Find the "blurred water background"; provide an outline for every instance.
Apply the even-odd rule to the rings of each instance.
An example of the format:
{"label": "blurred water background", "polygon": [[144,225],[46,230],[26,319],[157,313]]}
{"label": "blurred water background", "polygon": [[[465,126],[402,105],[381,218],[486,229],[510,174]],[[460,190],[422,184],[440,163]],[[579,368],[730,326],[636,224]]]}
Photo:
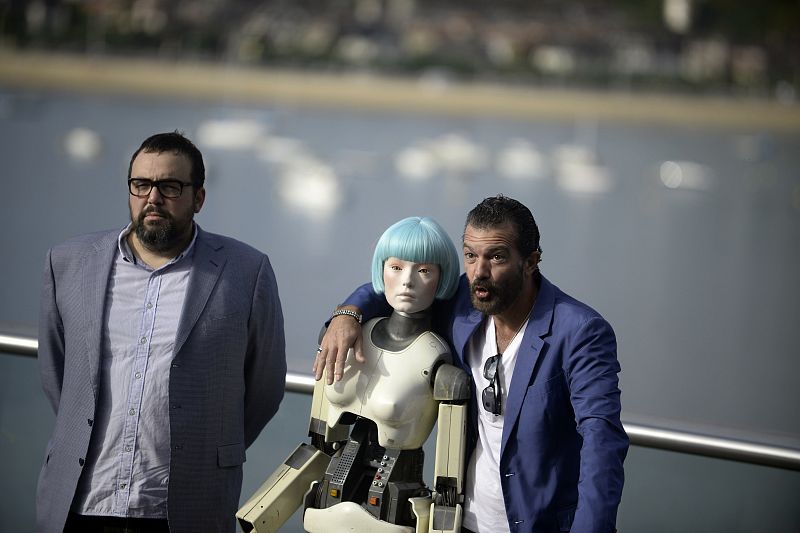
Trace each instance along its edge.
{"label": "blurred water background", "polygon": [[[118,39],[99,39],[109,50],[54,55],[30,21],[48,24],[49,3],[26,2],[27,34],[9,31],[0,52],[0,280],[0,322],[4,330],[35,334],[41,269],[47,247],[80,233],[123,226],[127,221],[125,175],[130,155],[150,133],[180,129],[204,152],[208,172],[206,205],[196,219],[204,229],[233,236],[269,253],[278,278],[285,317],[290,370],[309,373],[319,327],[349,290],[368,279],[372,247],[385,227],[406,215],[433,215],[459,243],[466,212],[484,197],[503,192],[530,206],[542,232],[543,273],[564,290],[597,308],[618,333],[624,419],[800,448],[800,277],[800,114],[795,98],[796,62],[769,70],[770,47],[751,53],[751,78],[686,82],[661,81],[657,92],[634,90],[653,78],[608,72],[602,87],[582,69],[545,77],[541,65],[580,64],[581,53],[527,54],[537,71],[517,71],[497,84],[503,70],[484,66],[482,79],[469,79],[451,64],[409,73],[392,64],[388,72],[322,60],[297,73],[297,55],[266,54],[264,42],[257,62],[238,56],[224,62],[187,62],[161,37],[158,57],[121,57]],[[800,473],[633,447],[626,463],[626,485],[619,517],[619,531],[800,531]],[[0,355],[0,531],[32,531],[35,481],[54,418],[40,390],[35,359]],[[248,452],[243,501],[305,436],[310,397],[289,393],[279,414]],[[151,17],[175,17],[173,2],[132,2]],[[253,50],[253,32],[242,30],[227,51]],[[354,2],[354,11],[402,6],[413,2]],[[612,27],[614,2],[569,4],[595,6]],[[666,32],[688,52],[691,30]],[[0,21],[11,26],[14,2],[1,2]],[[265,14],[254,7],[246,21],[261,21]],[[355,40],[345,49],[365,60]],[[262,35],[283,35],[267,23]],[[108,34],[111,22],[91,19]],[[284,529],[301,531],[297,516]],[[735,63],[730,40],[727,66]]]}

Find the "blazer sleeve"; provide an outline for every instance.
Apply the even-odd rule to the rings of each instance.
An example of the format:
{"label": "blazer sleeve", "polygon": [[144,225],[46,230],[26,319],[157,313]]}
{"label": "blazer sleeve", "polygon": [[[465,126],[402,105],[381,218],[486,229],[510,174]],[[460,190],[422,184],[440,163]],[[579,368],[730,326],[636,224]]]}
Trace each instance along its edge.
{"label": "blazer sleeve", "polygon": [[55,277],[52,264],[52,250],[47,253],[43,276],[41,293],[38,332],[38,361],[42,386],[54,412],[57,412],[60,399],[64,374],[64,363],[65,359],[64,344],[64,332],[62,320],[57,306]]}
{"label": "blazer sleeve", "polygon": [[578,485],[578,502],[571,530],[577,532],[589,532],[606,533],[614,531],[618,506],[620,502],[624,479],[623,462],[627,452],[629,441],[620,420],[621,405],[618,384],[619,364],[617,360],[615,335],[610,325],[598,315],[585,321],[575,335],[573,349],[567,363],[567,369],[571,402],[575,413],[577,429],[583,440],[580,456],[580,473]]}
{"label": "blazer sleeve", "polygon": [[285,352],[284,322],[276,279],[268,257],[264,255],[261,261],[254,291],[249,323],[249,334],[247,352],[245,358],[245,443],[248,447],[257,437],[266,424],[276,413],[284,395],[287,366]]}

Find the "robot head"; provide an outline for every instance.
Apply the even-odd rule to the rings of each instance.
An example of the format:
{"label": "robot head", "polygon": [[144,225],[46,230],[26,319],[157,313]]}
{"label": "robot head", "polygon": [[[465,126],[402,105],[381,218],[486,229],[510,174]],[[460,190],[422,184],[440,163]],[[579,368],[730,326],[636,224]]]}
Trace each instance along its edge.
{"label": "robot head", "polygon": [[397,222],[388,228],[379,239],[374,252],[372,264],[372,282],[374,290],[380,294],[384,293],[383,269],[386,259],[392,257],[418,263],[433,263],[439,265],[441,272],[436,294],[436,299],[447,299],[455,293],[457,287],[459,274],[459,257],[454,244],[443,228],[434,219],[427,217],[408,217]]}

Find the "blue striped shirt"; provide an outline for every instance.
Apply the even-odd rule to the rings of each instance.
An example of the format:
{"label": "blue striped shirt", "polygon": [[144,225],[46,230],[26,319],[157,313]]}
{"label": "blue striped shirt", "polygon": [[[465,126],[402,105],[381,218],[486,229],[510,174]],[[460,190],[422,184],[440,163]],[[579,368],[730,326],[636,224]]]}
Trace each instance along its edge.
{"label": "blue striped shirt", "polygon": [[154,269],[136,259],[126,241],[131,228],[129,224],[119,235],[117,253],[111,272],[106,297],[97,411],[87,460],[73,504],[73,510],[81,514],[125,517],[166,518],[170,451],[169,407],[169,378],[176,333],[192,266],[196,229],[192,241],[182,253],[160,268]]}

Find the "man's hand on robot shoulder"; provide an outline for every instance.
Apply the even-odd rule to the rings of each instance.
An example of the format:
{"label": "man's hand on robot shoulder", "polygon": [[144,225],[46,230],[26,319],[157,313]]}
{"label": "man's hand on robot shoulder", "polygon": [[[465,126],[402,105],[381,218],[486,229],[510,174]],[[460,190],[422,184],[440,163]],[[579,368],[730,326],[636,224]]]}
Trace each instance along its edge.
{"label": "man's hand on robot shoulder", "polygon": [[348,349],[353,348],[356,361],[361,363],[365,362],[362,347],[361,327],[357,320],[350,316],[340,315],[332,319],[323,337],[314,362],[313,371],[316,380],[320,380],[325,372],[327,384],[332,384],[334,380],[338,381],[342,379]]}

